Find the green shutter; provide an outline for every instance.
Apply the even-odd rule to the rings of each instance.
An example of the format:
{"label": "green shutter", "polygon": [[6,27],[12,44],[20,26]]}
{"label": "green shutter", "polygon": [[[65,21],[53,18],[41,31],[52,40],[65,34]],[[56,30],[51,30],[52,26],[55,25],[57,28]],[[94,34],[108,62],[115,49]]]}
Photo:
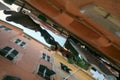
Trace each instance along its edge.
{"label": "green shutter", "polygon": [[46,75],[49,76],[53,75],[54,74],[56,73],[52,70],[48,69],[47,70]]}
{"label": "green shutter", "polygon": [[12,5],[15,1],[16,0],[2,0],[6,3]]}
{"label": "green shutter", "polygon": [[40,64],[39,69],[37,73],[39,76],[43,77],[43,73],[46,68],[46,66],[42,65],[41,66]]}
{"label": "green shutter", "polygon": [[45,22],[47,21],[47,18],[43,15],[39,15],[38,18]]}
{"label": "green shutter", "polygon": [[[37,74],[42,77],[46,80],[50,80],[50,76],[54,74],[55,74],[55,72],[49,69],[45,66],[44,65],[40,65],[39,68],[39,70]],[[43,74],[45,70],[46,68],[46,72],[44,77]]]}

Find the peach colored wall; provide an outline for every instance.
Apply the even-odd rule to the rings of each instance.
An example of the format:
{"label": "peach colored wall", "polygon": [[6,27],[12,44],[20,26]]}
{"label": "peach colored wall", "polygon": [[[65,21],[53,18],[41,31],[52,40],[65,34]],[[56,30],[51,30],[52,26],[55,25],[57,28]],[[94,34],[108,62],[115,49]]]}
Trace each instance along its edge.
{"label": "peach colored wall", "polygon": [[[0,25],[3,25],[7,27],[13,29],[9,31],[6,31],[2,29],[0,29],[0,48],[2,48],[6,46],[9,46],[16,49],[19,53],[17,57],[12,61],[10,61],[6,59],[1,56],[0,57],[0,78],[2,78],[5,74],[9,74],[14,76],[18,76],[19,77],[23,79],[21,80],[43,80],[42,78],[38,77],[36,73],[38,68],[39,64],[42,64],[46,66],[50,69],[52,69],[52,63],[46,61],[41,58],[41,53],[43,53],[43,52],[48,55],[51,56],[53,52],[50,52],[44,48],[48,46],[46,46],[34,39],[29,40],[24,37],[23,36],[24,33],[19,29],[10,25],[6,25],[6,23],[0,21]],[[19,39],[27,43],[27,44],[24,48],[19,46],[20,45],[15,44],[13,41],[17,39]]]}

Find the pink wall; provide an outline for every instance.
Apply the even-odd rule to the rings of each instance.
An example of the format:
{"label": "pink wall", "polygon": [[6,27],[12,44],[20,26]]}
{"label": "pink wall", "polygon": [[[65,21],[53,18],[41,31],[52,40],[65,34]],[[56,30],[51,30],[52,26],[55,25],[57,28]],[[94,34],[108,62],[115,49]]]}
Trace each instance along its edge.
{"label": "pink wall", "polygon": [[[8,46],[16,49],[19,53],[17,57],[12,61],[10,61],[1,56],[0,57],[0,79],[6,74],[8,74],[22,78],[22,80],[44,80],[41,78],[36,74],[39,64],[42,64],[46,66],[50,69],[52,69],[52,63],[48,62],[41,58],[41,53],[47,53],[45,54],[51,56],[53,52],[50,52],[46,49],[44,48],[48,46],[46,46],[34,39],[28,40],[27,38],[23,37],[23,31],[13,26],[7,24],[1,21],[0,20],[0,25],[3,25],[12,29],[13,30],[7,31],[6,31],[2,29],[0,29],[0,48],[2,48],[6,46]],[[18,38],[23,41],[27,43],[27,44],[24,48],[18,45],[13,42],[16,38],[17,40]]]}

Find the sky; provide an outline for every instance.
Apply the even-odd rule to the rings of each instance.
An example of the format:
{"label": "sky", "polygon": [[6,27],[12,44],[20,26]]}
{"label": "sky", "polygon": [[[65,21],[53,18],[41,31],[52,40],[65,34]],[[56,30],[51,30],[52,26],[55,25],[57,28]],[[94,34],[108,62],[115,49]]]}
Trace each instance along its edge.
{"label": "sky", "polygon": [[[9,23],[15,25],[15,26],[20,28],[23,29],[24,32],[30,35],[34,38],[43,43],[49,46],[50,46],[50,45],[46,43],[43,37],[42,38],[40,32],[36,32],[32,30],[26,28],[19,24],[17,24],[13,22],[8,22]],[[66,40],[65,38],[55,34],[49,30],[46,29],[48,32],[49,33],[53,36],[56,41],[62,46],[64,46],[64,44]],[[17,8],[19,8],[15,5],[14,4],[10,5],[4,3],[7,7],[8,6],[11,10],[17,11]],[[6,19],[6,14],[5,16],[2,10],[0,12],[0,19],[7,22],[6,20],[5,17]],[[4,2],[1,0],[0,1],[1,2],[3,3]]]}
{"label": "sky", "polygon": [[[43,37],[42,38],[40,32],[36,32],[32,30],[26,28],[21,25],[11,22],[8,22],[9,23],[15,25],[15,26],[20,28],[23,29],[24,32],[30,35],[34,38],[43,43],[49,46],[50,46],[50,45],[46,43]],[[54,40],[58,41],[61,46],[64,46],[64,42],[65,44],[66,39],[60,36],[59,36],[48,30],[47,31],[56,39]],[[97,80],[98,77],[99,80],[103,80],[104,78],[105,77],[101,74],[92,70],[89,72],[93,73],[93,78],[94,76]],[[6,14],[5,16],[2,10],[0,12],[0,19],[7,22],[6,20],[5,21],[6,16]],[[18,11],[17,10],[17,6],[15,5],[8,5],[4,3],[6,5],[12,10]],[[3,1],[1,0],[0,1],[1,2],[3,3]]]}

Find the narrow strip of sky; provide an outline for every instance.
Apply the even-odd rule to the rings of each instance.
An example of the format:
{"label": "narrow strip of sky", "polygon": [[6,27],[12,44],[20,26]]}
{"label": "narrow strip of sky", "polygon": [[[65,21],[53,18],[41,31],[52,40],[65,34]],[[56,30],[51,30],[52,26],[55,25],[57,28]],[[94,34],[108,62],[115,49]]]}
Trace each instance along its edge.
{"label": "narrow strip of sky", "polygon": [[[34,38],[47,45],[50,46],[50,45],[46,43],[43,37],[42,38],[40,32],[36,32],[32,30],[26,28],[21,25],[11,22],[8,22],[9,23],[15,25],[15,26],[20,28],[23,29],[24,32],[30,35]],[[64,46],[64,44],[66,40],[66,39],[62,37],[55,34],[49,30],[46,30],[56,39],[54,40],[58,41],[61,46]],[[2,3],[8,7],[12,10],[17,11],[18,7],[18,6],[13,4],[11,5],[7,4],[2,1],[0,1]],[[0,17],[1,15],[0,19],[7,22],[7,21],[5,19],[6,15],[4,15],[3,11],[0,11]]]}

